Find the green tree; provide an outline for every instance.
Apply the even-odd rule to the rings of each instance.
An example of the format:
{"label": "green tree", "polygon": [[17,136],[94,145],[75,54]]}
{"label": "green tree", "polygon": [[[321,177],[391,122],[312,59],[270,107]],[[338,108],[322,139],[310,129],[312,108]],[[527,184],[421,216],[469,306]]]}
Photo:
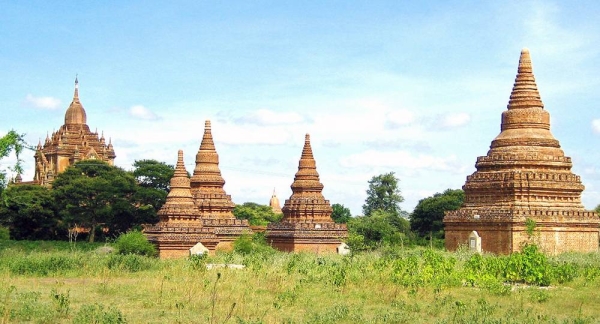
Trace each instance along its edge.
{"label": "green tree", "polygon": [[386,245],[397,245],[404,244],[406,239],[411,237],[410,226],[406,219],[392,213],[381,210],[376,210],[369,216],[361,216],[351,218],[348,223],[349,238],[348,243],[352,250],[371,250]]}
{"label": "green tree", "polygon": [[44,187],[36,185],[10,185],[2,194],[2,202],[0,205],[0,223],[9,228],[12,237],[17,240],[26,239],[30,240],[51,239],[56,239],[61,231],[59,222],[54,211],[54,202],[51,191]]}
{"label": "green tree", "polygon": [[335,203],[332,206],[333,211],[331,217],[336,223],[347,223],[351,218],[352,217],[350,209],[346,208],[344,205]]}
{"label": "green tree", "polygon": [[166,163],[151,159],[145,159],[143,160],[136,160],[133,165],[135,169],[134,168],[133,174],[138,183],[141,187],[157,189],[168,193],[170,186],[170,180],[174,173],[174,165],[167,165]]}
{"label": "green tree", "polygon": [[158,222],[158,218],[157,213],[165,202],[170,186],[170,180],[174,173],[174,167],[158,161],[144,159],[146,160],[136,160],[133,165],[134,167],[133,175],[137,181],[138,187],[135,194],[134,199],[137,202],[136,217],[139,223],[154,223]]}
{"label": "green tree", "polygon": [[598,214],[600,217],[600,203],[595,209],[595,210]]}
{"label": "green tree", "polygon": [[275,214],[270,206],[262,205],[252,202],[247,202],[240,205],[236,205],[233,211],[234,216],[239,219],[247,219],[251,225],[260,226],[265,226],[272,222],[276,222],[280,221],[284,214]]}
{"label": "green tree", "polygon": [[[14,172],[18,174],[23,174],[22,164],[22,160],[20,158],[21,151],[25,148],[29,148],[24,139],[24,134],[18,134],[15,130],[11,130],[6,134],[0,138],[0,160],[6,157],[14,150],[17,160],[14,166],[9,168]],[[0,190],[5,188],[6,184],[6,170],[0,170]]]}
{"label": "green tree", "polygon": [[135,180],[132,174],[121,169],[97,160],[85,160],[71,166],[57,176],[52,185],[56,207],[65,222],[70,225],[79,225],[90,229],[89,241],[93,242],[95,238],[95,230],[100,224],[107,228],[113,233],[123,232],[137,224],[135,217],[135,207],[137,203],[134,198],[137,188]]}
{"label": "green tree", "polygon": [[374,211],[379,210],[385,211],[385,212],[397,215],[401,215],[402,211],[399,204],[404,201],[404,199],[398,186],[399,180],[395,175],[393,171],[388,173],[375,176],[369,181],[369,188],[367,191],[367,197],[364,205],[363,206],[363,214],[366,216],[370,216]]}
{"label": "green tree", "polygon": [[444,212],[459,209],[464,200],[464,192],[460,189],[448,189],[441,193],[437,193],[432,196],[420,200],[410,216],[410,221],[411,229],[422,236],[428,235],[431,233],[437,238],[444,238],[443,225]]}

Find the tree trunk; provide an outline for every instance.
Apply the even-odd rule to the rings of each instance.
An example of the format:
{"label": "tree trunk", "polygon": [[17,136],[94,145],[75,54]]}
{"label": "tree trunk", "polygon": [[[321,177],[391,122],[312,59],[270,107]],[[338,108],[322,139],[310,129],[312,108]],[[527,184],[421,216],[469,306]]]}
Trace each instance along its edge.
{"label": "tree trunk", "polygon": [[94,243],[95,236],[95,232],[96,224],[94,223],[91,225],[89,237],[87,242]]}

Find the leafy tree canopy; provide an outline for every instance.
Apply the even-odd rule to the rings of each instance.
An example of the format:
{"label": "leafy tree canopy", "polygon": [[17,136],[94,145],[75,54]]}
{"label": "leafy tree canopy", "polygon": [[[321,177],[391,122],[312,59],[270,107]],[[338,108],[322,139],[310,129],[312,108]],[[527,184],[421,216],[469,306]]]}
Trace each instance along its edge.
{"label": "leafy tree canopy", "polygon": [[95,236],[95,228],[102,224],[113,233],[124,232],[136,223],[135,214],[135,207],[137,203],[134,198],[136,191],[136,183],[132,174],[121,169],[97,160],[85,160],[71,166],[57,176],[52,185],[56,206],[64,220],[71,225],[75,224],[92,229],[88,240],[93,243]]}
{"label": "leafy tree canopy", "polygon": [[421,199],[410,216],[411,229],[415,231],[422,236],[429,235],[429,233],[433,233],[438,238],[443,238],[443,220],[445,212],[459,209],[464,200],[464,192],[460,189],[448,189],[441,193],[437,193],[430,197]]}
{"label": "leafy tree canopy", "polygon": [[367,197],[364,205],[363,206],[363,214],[366,216],[371,216],[373,212],[379,210],[396,215],[400,215],[402,212],[399,204],[404,201],[404,199],[398,186],[399,180],[393,171],[388,173],[375,176],[369,181],[369,187],[367,191]]}
{"label": "leafy tree canopy", "polygon": [[[13,151],[14,151],[17,158],[17,162],[14,166],[9,169],[18,174],[22,174],[23,172],[20,156],[21,153],[24,148],[28,148],[28,146],[24,140],[24,134],[18,134],[15,130],[10,130],[7,134],[0,138],[0,160],[6,157]],[[0,187],[3,188],[6,186],[6,175],[5,170],[0,170]]]}
{"label": "leafy tree canopy", "polygon": [[136,160],[133,165],[135,169],[134,168],[133,174],[138,183],[141,187],[150,188],[161,190],[168,192],[170,184],[170,180],[174,173],[174,167],[163,162],[151,159],[145,159],[143,160]]}
{"label": "leafy tree canopy", "polygon": [[13,238],[16,239],[41,240],[56,239],[61,230],[59,221],[55,214],[52,194],[50,190],[44,187],[36,185],[11,185],[2,194],[2,203],[0,206],[0,223],[8,227]]}
{"label": "leafy tree canopy", "polygon": [[270,206],[265,205],[261,205],[253,202],[247,202],[240,205],[236,205],[233,211],[234,216],[239,219],[247,219],[251,225],[260,226],[265,226],[272,222],[276,222],[281,220],[284,214],[275,214]]}
{"label": "leafy tree canopy", "polygon": [[369,216],[362,216],[351,218],[348,223],[349,237],[348,243],[352,249],[357,251],[362,250],[371,250],[386,245],[398,245],[403,244],[406,237],[410,237],[410,225],[408,220],[395,214],[381,210],[376,210]]}
{"label": "leafy tree canopy", "polygon": [[170,180],[174,173],[174,167],[165,163],[150,159],[136,160],[133,165],[135,167],[133,174],[139,186],[135,194],[134,200],[138,202],[138,207],[136,211],[138,221],[141,223],[154,223],[158,222],[158,218],[157,213],[165,202],[170,186]]}
{"label": "leafy tree canopy", "polygon": [[344,205],[335,203],[332,206],[333,211],[331,217],[336,223],[347,223],[351,218],[352,217],[350,209],[345,207]]}

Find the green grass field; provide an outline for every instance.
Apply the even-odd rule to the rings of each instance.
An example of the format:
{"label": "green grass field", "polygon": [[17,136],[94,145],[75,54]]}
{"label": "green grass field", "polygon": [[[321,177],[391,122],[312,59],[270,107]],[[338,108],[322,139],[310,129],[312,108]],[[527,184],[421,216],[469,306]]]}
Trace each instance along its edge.
{"label": "green grass field", "polygon": [[[101,252],[103,245],[11,241],[0,243],[0,323],[340,323],[600,323],[600,254],[569,254],[542,260],[539,256],[515,258],[474,255],[465,251],[453,253],[424,249],[396,250],[390,249],[345,257],[334,255],[291,254],[269,251],[254,254],[224,253],[205,259],[162,260],[134,255],[123,255]],[[206,263],[231,263],[247,265],[244,269],[218,268],[207,270]],[[526,284],[537,280],[544,285]]]}

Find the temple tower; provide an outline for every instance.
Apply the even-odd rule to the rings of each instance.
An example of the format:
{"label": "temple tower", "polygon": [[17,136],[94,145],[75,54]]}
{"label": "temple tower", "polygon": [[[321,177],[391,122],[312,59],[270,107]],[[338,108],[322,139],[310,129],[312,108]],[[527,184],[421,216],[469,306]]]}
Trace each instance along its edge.
{"label": "temple tower", "polygon": [[276,195],[275,189],[274,189],[271,197],[269,203],[269,205],[274,213],[277,214],[278,214],[282,213],[282,209],[281,209],[279,200],[277,196]]}
{"label": "temple tower", "polygon": [[205,123],[204,133],[200,147],[196,155],[196,163],[193,175],[191,179],[191,191],[195,205],[199,212],[200,218],[204,227],[213,227],[216,234],[220,241],[218,248],[229,249],[232,242],[243,233],[250,232],[250,230],[247,220],[240,220],[236,219],[232,212],[235,206],[231,199],[231,196],[226,194],[224,189],[225,181],[221,175],[219,167],[219,158],[214,143],[211,131],[211,124],[208,119]]}
{"label": "temple tower", "polygon": [[208,247],[215,247],[218,242],[213,230],[209,228],[204,228],[200,219],[200,214],[194,203],[190,187],[190,182],[183,161],[183,150],[178,150],[178,158],[174,174],[170,181],[170,190],[167,196],[165,203],[158,212],[159,222],[155,225],[149,226],[145,226],[144,231],[149,240],[156,245],[161,258],[171,258],[184,257],[189,255],[189,249],[199,242]]}
{"label": "temple tower", "polygon": [[347,236],[347,229],[345,224],[337,224],[331,219],[332,207],[322,194],[323,185],[320,181],[310,142],[310,136],[306,134],[305,141],[300,160],[298,169],[291,187],[293,193],[286,201],[282,209],[284,216],[280,223],[272,223],[268,225],[266,239],[276,248],[283,251],[290,251],[294,252],[307,251],[319,253],[330,252],[335,252],[337,248]]}
{"label": "temple tower", "polygon": [[55,176],[62,172],[69,166],[79,161],[83,160],[94,159],[103,161],[113,165],[116,155],[110,139],[107,144],[103,134],[99,137],[97,132],[91,132],[87,122],[87,117],[86,112],[79,99],[78,80],[76,77],[74,95],[72,101],[65,114],[64,123],[59,129],[46,137],[43,146],[40,140],[37,146],[35,154],[35,173],[33,182],[42,185],[50,185]]}
{"label": "temple tower", "polygon": [[[585,211],[581,201],[581,194],[584,188],[579,177],[571,172],[572,163],[570,157],[566,157],[558,142],[550,132],[550,115],[544,108],[534,77],[529,50],[522,49],[518,71],[506,111],[502,113],[501,132],[492,142],[486,156],[478,157],[475,166],[477,170],[468,177],[464,186],[465,196],[464,204],[459,210],[447,212],[444,219],[447,250],[454,250],[461,244],[466,244],[470,233],[476,231],[480,236],[483,251],[505,254],[520,250],[523,244],[529,242],[538,244],[545,252],[553,254],[569,251],[598,251],[599,228],[600,220],[594,211]],[[527,233],[527,222],[535,224],[533,236]]]}

